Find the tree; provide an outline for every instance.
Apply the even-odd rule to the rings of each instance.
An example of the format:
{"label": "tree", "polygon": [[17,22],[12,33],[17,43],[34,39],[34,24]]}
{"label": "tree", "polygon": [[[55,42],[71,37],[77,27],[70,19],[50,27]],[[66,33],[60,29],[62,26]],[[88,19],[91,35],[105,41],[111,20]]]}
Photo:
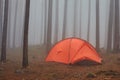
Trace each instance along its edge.
{"label": "tree", "polygon": [[56,0],[56,7],[55,11],[56,9],[55,20],[55,41],[53,42],[57,42],[58,36],[58,27],[59,23],[58,25],[59,20],[58,22],[59,18],[59,5],[58,1],[60,0]]}
{"label": "tree", "polygon": [[89,39],[90,29],[90,22],[91,10],[91,0],[89,0],[88,13],[88,25],[87,36],[87,40],[89,43]]}
{"label": "tree", "polygon": [[3,4],[2,0],[0,0],[0,49],[1,47],[2,35],[2,20],[3,18],[2,17],[3,7],[2,3]]}
{"label": "tree", "polygon": [[80,25],[79,28],[80,26],[79,32],[80,38],[81,36],[81,22],[82,10],[82,0],[80,0],[80,19],[79,17],[80,21]]}
{"label": "tree", "polygon": [[113,49],[115,53],[119,51],[119,45],[120,47],[119,43],[120,39],[119,38],[119,0],[115,0],[115,20],[114,33],[114,40]]}
{"label": "tree", "polygon": [[47,0],[43,0],[45,1],[44,4],[44,15],[45,13],[44,18],[44,43],[46,46],[47,42]]}
{"label": "tree", "polygon": [[26,0],[25,13],[24,27],[24,33],[23,46],[23,59],[22,64],[23,68],[26,68],[28,65],[28,36],[29,22],[29,16],[30,4],[30,0]]}
{"label": "tree", "polygon": [[74,33],[73,31],[74,38],[76,35],[76,26],[77,28],[76,23],[76,14],[77,8],[76,10],[77,6],[77,0],[75,0],[74,3],[74,24],[73,29]]}
{"label": "tree", "polygon": [[100,44],[99,39],[99,0],[96,0],[96,49],[98,52],[100,48],[99,47],[99,42]]}
{"label": "tree", "polygon": [[14,27],[13,38],[13,47],[15,47],[15,38],[16,32],[16,28],[17,24],[16,26],[17,19],[17,15],[18,11],[17,13],[18,9],[18,0],[16,0],[15,11],[14,23]]}
{"label": "tree", "polygon": [[67,4],[68,0],[63,0],[65,1],[64,4],[64,15],[63,19],[64,17],[63,22],[63,28],[62,39],[64,39],[66,35],[66,31],[67,21]]}
{"label": "tree", "polygon": [[51,41],[52,37],[51,39],[52,35],[52,0],[49,0],[48,13],[48,22],[47,35],[47,50],[48,52],[51,46]]}
{"label": "tree", "polygon": [[2,43],[1,56],[1,62],[6,62],[6,49],[7,35],[7,29],[8,15],[8,8],[9,0],[5,0],[4,14],[4,19],[3,28],[2,39]]}
{"label": "tree", "polygon": [[113,18],[113,8],[114,8],[113,4],[114,0],[110,0],[110,4],[109,13],[109,18],[108,29],[107,42],[107,52],[110,52],[112,48],[112,30]]}

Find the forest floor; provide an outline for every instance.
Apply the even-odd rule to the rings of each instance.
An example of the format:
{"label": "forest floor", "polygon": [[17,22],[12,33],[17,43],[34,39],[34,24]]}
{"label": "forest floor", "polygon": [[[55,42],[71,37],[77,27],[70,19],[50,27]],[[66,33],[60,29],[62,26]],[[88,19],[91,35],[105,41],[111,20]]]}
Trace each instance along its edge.
{"label": "forest floor", "polygon": [[100,53],[100,54],[102,57],[103,61],[101,65],[91,65],[79,64],[69,65],[53,62],[45,62],[45,58],[47,54],[43,51],[45,51],[43,46],[41,49],[40,47],[30,47],[29,50],[29,67],[27,69],[23,69],[21,68],[22,64],[22,50],[20,49],[13,49],[7,50],[7,59],[6,63],[0,63],[0,80],[120,80],[120,54],[116,54],[108,53],[110,54],[104,53]]}

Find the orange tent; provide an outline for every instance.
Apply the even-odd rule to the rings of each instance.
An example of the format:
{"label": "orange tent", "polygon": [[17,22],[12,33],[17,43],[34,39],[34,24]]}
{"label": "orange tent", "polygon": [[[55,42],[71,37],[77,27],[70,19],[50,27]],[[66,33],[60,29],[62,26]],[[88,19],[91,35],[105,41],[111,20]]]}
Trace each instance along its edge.
{"label": "orange tent", "polygon": [[82,40],[78,38],[68,38],[66,39],[61,41],[56,44],[50,51],[46,59],[46,61],[52,61],[59,62],[67,64],[73,64],[84,60],[88,60],[93,61],[99,63],[101,63],[101,59],[102,60],[100,56],[96,51],[93,46],[84,40]]}

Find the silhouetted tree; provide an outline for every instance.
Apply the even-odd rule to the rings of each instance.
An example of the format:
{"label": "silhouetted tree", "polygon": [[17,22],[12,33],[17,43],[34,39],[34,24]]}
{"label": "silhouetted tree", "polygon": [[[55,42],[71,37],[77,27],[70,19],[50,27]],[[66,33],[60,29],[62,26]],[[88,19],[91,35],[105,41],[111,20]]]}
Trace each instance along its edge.
{"label": "silhouetted tree", "polygon": [[44,10],[45,8],[44,12],[45,16],[44,14],[44,43],[46,46],[47,42],[47,0],[43,0],[45,1],[44,4]]}
{"label": "silhouetted tree", "polygon": [[26,68],[28,65],[28,37],[29,23],[29,14],[30,10],[29,12],[30,8],[30,0],[26,0],[25,13],[25,17],[24,22],[25,20],[24,25],[24,33],[23,46],[23,59],[22,64],[23,68]]}
{"label": "silhouetted tree", "polygon": [[99,38],[100,40],[99,35],[99,0],[96,0],[96,49],[98,52],[100,48],[99,43],[100,45]]}
{"label": "silhouetted tree", "polygon": [[115,20],[114,33],[114,41],[113,48],[114,52],[118,52],[119,50],[119,40],[120,42],[119,35],[119,0],[115,0]]}
{"label": "silhouetted tree", "polygon": [[113,19],[113,11],[114,5],[113,4],[114,0],[110,0],[110,4],[109,13],[109,18],[108,29],[107,42],[107,52],[110,52],[112,49],[112,31]]}
{"label": "silhouetted tree", "polygon": [[77,0],[75,0],[74,3],[74,21],[73,30],[73,34],[74,38],[76,35],[76,31],[77,33],[76,28],[77,28],[76,23],[76,19],[77,13],[76,15],[77,11],[76,13],[77,9],[76,10],[77,6]]}
{"label": "silhouetted tree", "polygon": [[3,7],[3,2],[4,1],[0,0],[0,50],[1,48],[2,35],[2,21],[3,17],[2,19]]}
{"label": "silhouetted tree", "polygon": [[49,2],[48,6],[49,4],[48,9],[48,21],[47,34],[47,50],[48,52],[50,48],[52,44],[51,45],[51,41],[52,37],[51,39],[52,35],[52,0],[49,0]]}
{"label": "silhouetted tree", "polygon": [[7,29],[8,15],[8,8],[9,0],[5,0],[4,14],[4,19],[3,28],[2,39],[2,43],[1,56],[1,62],[5,62],[6,60],[6,49],[7,35]]}
{"label": "silhouetted tree", "polygon": [[64,4],[64,14],[63,19],[64,17],[63,22],[63,28],[62,39],[64,39],[66,35],[66,31],[67,21],[67,8],[68,0],[63,0],[65,1]]}
{"label": "silhouetted tree", "polygon": [[13,47],[15,47],[15,38],[16,32],[16,28],[17,24],[16,26],[17,19],[17,15],[18,7],[18,0],[16,0],[15,11],[14,24],[14,28],[13,32],[14,30],[13,35]]}
{"label": "silhouetted tree", "polygon": [[59,21],[58,22],[59,18],[59,2],[58,4],[59,0],[56,0],[56,7],[55,11],[56,9],[55,20],[55,38],[54,36],[55,40],[54,42],[57,42],[58,36],[58,27],[59,23],[58,25]]}
{"label": "silhouetted tree", "polygon": [[89,41],[90,28],[90,22],[91,10],[91,0],[89,0],[88,13],[88,24],[87,37],[87,41]]}
{"label": "silhouetted tree", "polygon": [[79,26],[80,24],[79,28],[80,30],[79,31],[79,35],[81,38],[81,22],[82,10],[82,0],[80,0],[80,19],[79,17],[80,21],[80,22]]}

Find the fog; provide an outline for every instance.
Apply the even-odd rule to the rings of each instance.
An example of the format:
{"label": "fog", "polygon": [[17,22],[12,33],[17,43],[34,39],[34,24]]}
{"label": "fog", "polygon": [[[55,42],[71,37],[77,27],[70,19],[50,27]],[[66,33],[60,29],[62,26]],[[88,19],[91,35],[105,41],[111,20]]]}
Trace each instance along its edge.
{"label": "fog", "polygon": [[[67,14],[66,19],[67,17],[66,26],[66,38],[71,37],[77,37],[82,39],[87,40],[87,34],[89,14],[89,1],[91,1],[90,4],[91,4],[90,9],[90,25],[89,42],[94,46],[96,45],[95,41],[96,35],[96,0],[67,0]],[[16,47],[20,47],[22,46],[23,36],[23,26],[24,22],[25,4],[25,0],[10,0],[9,3],[9,8],[8,27],[8,33],[7,42],[7,46],[11,48]],[[29,29],[29,46],[34,45],[40,45],[44,43],[44,33],[45,25],[48,23],[46,22],[45,24],[45,16],[48,17],[48,14],[45,13],[45,5],[47,5],[47,9],[48,9],[48,1],[50,0],[31,0],[30,6],[30,10]],[[65,0],[58,0],[58,5],[56,5],[56,0],[53,0],[52,11],[52,43],[54,44],[55,35],[56,35],[55,29],[57,26],[58,32],[58,41],[62,40],[63,19],[64,15],[64,4]],[[102,48],[104,47],[105,49],[106,45],[107,39],[106,39],[108,28],[109,12],[110,0],[99,0],[99,7],[100,11],[99,12],[100,30],[100,47]],[[58,6],[58,24],[59,25],[55,26],[56,20],[56,6]],[[74,33],[74,28],[77,30],[75,30],[76,35],[72,34]],[[2,27],[0,25],[0,33]],[[3,17],[2,16],[2,21],[0,21],[1,22],[3,21]],[[46,9],[47,13],[49,13],[48,12]],[[3,0],[3,4],[4,2],[4,0]],[[2,8],[1,8],[2,10],[4,9]],[[0,5],[3,6],[5,5]],[[1,40],[1,35],[0,38]],[[2,14],[3,16],[3,13]]]}
{"label": "fog", "polygon": [[[71,79],[75,80],[78,79],[84,80],[93,79],[97,80],[99,79],[103,80],[109,79],[120,80],[120,68],[119,70],[120,64],[120,25],[120,8],[119,3],[120,5],[120,0],[0,0],[0,79],[5,80],[15,80],[13,79],[22,80],[36,80],[40,79],[45,80],[54,80],[58,79],[67,80]],[[49,61],[55,64],[48,63]],[[61,62],[63,64],[57,64]]]}

